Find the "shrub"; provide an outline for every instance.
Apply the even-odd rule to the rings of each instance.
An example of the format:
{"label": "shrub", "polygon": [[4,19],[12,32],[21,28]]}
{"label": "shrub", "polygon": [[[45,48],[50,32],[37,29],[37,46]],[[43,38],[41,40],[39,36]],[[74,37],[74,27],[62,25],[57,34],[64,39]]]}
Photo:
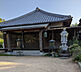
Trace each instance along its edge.
{"label": "shrub", "polygon": [[69,50],[74,58],[76,56],[80,53],[81,49],[81,48],[78,44],[74,44],[69,47]]}
{"label": "shrub", "polygon": [[68,44],[69,46],[73,44],[73,41],[71,40],[69,40]]}
{"label": "shrub", "polygon": [[79,44],[80,47],[81,45],[81,41],[80,39],[78,44]]}
{"label": "shrub", "polygon": [[79,43],[78,39],[73,39],[73,44],[78,44]]}
{"label": "shrub", "polygon": [[78,44],[81,43],[77,40],[79,39],[74,38],[71,40],[69,40],[68,44],[69,46],[74,44]]}
{"label": "shrub", "polygon": [[77,61],[81,62],[81,54],[78,54],[78,55],[74,57],[73,61],[77,62]]}
{"label": "shrub", "polygon": [[73,61],[77,61],[81,62],[81,41],[77,41],[79,40],[75,38],[72,40],[68,42],[70,42],[69,45],[70,43],[69,50],[71,52],[73,59]]}
{"label": "shrub", "polygon": [[3,46],[3,44],[4,40],[0,38],[0,48],[4,47]]}
{"label": "shrub", "polygon": [[52,54],[48,53],[43,56],[52,56]]}
{"label": "shrub", "polygon": [[71,54],[72,52],[73,61],[77,61],[81,62],[81,46],[78,45],[78,44],[74,44],[69,47],[70,49]]}
{"label": "shrub", "polygon": [[4,54],[0,53],[0,56],[13,56],[15,55]]}
{"label": "shrub", "polygon": [[70,52],[74,52],[75,51],[80,50],[80,46],[77,44],[72,44],[74,45],[70,45],[69,48]]}

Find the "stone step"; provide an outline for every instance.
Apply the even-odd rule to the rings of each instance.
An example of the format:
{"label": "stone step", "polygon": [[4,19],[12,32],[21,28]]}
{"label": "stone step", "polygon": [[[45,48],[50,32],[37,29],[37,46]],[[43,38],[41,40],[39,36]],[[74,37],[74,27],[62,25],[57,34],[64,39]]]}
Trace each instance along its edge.
{"label": "stone step", "polygon": [[40,56],[44,54],[38,50],[16,50],[18,51],[8,52],[7,53],[7,54],[18,55],[27,55],[36,56]]}

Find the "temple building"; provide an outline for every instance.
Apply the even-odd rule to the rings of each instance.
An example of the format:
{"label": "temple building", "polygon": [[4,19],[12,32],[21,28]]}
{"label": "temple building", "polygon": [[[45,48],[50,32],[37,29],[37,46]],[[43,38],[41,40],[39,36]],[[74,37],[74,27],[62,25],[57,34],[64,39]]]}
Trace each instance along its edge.
{"label": "temple building", "polygon": [[[4,41],[4,48],[7,49],[9,50],[7,51],[19,50],[17,49],[26,50],[38,50],[42,52],[43,51],[47,51],[49,48],[49,40],[51,40],[51,39],[55,40],[55,44],[56,48],[60,48],[59,47],[61,44],[61,38],[60,34],[65,27],[69,33],[68,39],[69,39],[73,38],[74,34],[74,28],[70,28],[70,26],[72,19],[71,15],[63,15],[51,13],[45,11],[40,9],[37,7],[35,10],[22,16],[18,17],[14,19],[13,19],[0,23],[0,31],[4,32],[3,33]],[[20,41],[20,43],[19,45],[18,41]],[[20,44],[20,47],[19,46]]]}

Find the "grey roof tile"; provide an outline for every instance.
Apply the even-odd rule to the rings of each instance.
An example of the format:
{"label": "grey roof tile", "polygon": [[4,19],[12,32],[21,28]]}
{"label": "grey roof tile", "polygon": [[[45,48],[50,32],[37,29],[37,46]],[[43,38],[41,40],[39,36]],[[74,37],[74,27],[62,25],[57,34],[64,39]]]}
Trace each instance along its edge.
{"label": "grey roof tile", "polygon": [[33,11],[24,15],[17,18],[13,19],[0,23],[0,27],[8,26],[21,25],[27,24],[25,25],[30,24],[43,23],[53,22],[64,21],[62,20],[72,19],[72,17],[68,15],[69,16],[65,15],[62,15],[50,13],[42,10],[38,8],[35,8],[37,9]]}

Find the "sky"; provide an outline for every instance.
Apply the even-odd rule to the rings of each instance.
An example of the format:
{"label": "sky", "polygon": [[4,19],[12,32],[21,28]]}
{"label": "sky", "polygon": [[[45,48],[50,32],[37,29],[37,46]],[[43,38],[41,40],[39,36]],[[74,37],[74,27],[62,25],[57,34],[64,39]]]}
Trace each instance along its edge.
{"label": "sky", "polygon": [[40,7],[39,8],[48,12],[59,14],[66,15],[71,15],[73,17],[72,24],[77,23],[79,23],[79,19],[81,18],[81,0],[0,0],[0,18],[7,20],[9,20],[20,16],[30,12],[36,9],[36,7]]}

